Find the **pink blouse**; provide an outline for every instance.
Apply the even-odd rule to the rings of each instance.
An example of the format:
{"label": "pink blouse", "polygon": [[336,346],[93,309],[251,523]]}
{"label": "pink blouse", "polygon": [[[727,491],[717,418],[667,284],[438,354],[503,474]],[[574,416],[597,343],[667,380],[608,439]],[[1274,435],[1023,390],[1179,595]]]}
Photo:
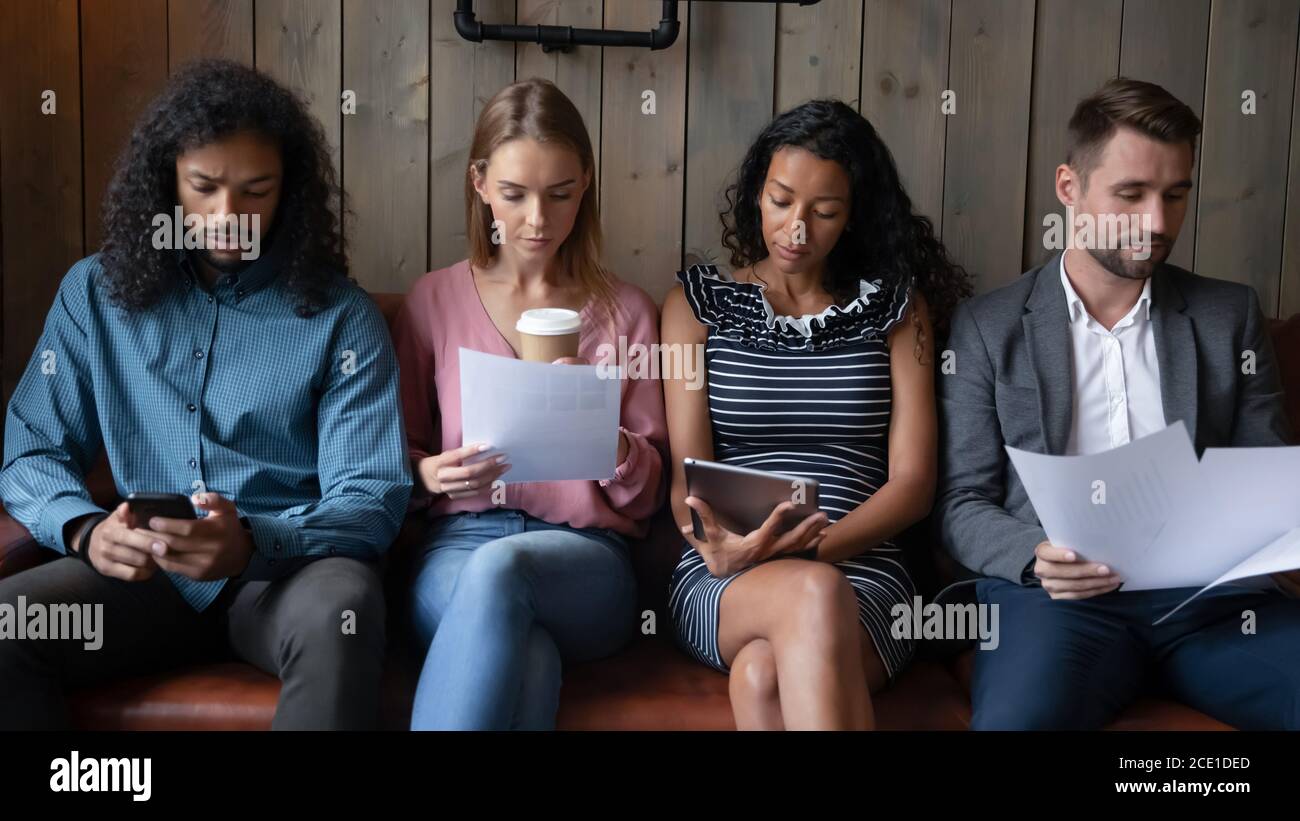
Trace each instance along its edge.
{"label": "pink blouse", "polygon": [[[481,302],[467,259],[424,276],[415,283],[406,298],[394,327],[394,341],[400,366],[402,403],[415,485],[411,507],[428,509],[430,516],[494,509],[490,486],[475,496],[452,501],[447,495],[430,496],[418,475],[419,460],[462,445],[459,382],[459,347],[514,358],[514,353]],[[619,423],[628,440],[628,452],[610,480],[581,480],[506,484],[503,507],[517,509],[554,524],[612,529],[627,536],[644,537],[651,517],[665,496],[663,464],[667,438],[662,389],[657,379],[623,377]],[[643,291],[630,283],[616,282],[616,296],[619,306],[611,335],[608,321],[592,315],[592,304],[585,307],[578,355],[595,365],[598,350],[605,342],[619,351],[618,336],[624,336],[629,346],[638,342],[649,350],[658,342],[656,303]]]}

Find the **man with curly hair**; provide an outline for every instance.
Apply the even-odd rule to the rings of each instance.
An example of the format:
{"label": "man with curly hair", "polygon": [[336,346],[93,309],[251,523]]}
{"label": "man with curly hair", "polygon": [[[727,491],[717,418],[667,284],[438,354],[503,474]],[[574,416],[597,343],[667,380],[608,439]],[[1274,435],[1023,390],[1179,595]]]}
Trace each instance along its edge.
{"label": "man with curly hair", "polygon": [[[274,728],[365,728],[377,723],[385,612],[377,563],[399,528],[412,487],[398,399],[398,370],[384,320],[368,295],[349,278],[339,215],[344,207],[321,128],[294,94],[256,70],[228,61],[195,62],[177,74],[138,121],[105,197],[103,249],[75,264],[62,281],[31,361],[8,407],[0,499],[40,544],[66,556],[0,581],[0,608],[24,618],[61,606],[102,605],[99,646],[34,631],[0,640],[0,728],[59,727],[69,722],[64,691],[197,660],[242,659],[282,679]],[[188,494],[200,517],[189,519],[137,515],[126,502],[107,512],[90,499],[84,476],[103,448],[119,491]]]}

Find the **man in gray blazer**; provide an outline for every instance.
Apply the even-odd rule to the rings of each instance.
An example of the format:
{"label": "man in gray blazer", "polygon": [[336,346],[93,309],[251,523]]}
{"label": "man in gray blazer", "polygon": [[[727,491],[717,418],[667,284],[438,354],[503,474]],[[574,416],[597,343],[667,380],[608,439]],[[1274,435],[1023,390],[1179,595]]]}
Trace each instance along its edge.
{"label": "man in gray blazer", "polygon": [[[1057,171],[1056,190],[1069,215],[1071,246],[1013,283],[961,305],[951,324],[952,367],[940,378],[941,464],[936,520],[944,547],[962,565],[980,576],[974,588],[980,604],[999,606],[1000,639],[995,649],[977,651],[972,683],[974,729],[1099,728],[1151,687],[1238,728],[1300,728],[1300,602],[1293,598],[1300,574],[1280,574],[1265,585],[1216,588],[1158,626],[1151,623],[1195,590],[1121,591],[1123,580],[1110,568],[1086,561],[1066,545],[1050,544],[1003,446],[1050,454],[1086,454],[1114,448],[1182,419],[1199,453],[1206,447],[1286,445],[1290,440],[1276,363],[1256,294],[1246,285],[1202,277],[1165,263],[1183,222],[1200,122],[1189,108],[1157,85],[1119,78],[1078,104],[1070,123],[1070,154]],[[1244,611],[1254,611],[1254,633],[1242,631]]]}

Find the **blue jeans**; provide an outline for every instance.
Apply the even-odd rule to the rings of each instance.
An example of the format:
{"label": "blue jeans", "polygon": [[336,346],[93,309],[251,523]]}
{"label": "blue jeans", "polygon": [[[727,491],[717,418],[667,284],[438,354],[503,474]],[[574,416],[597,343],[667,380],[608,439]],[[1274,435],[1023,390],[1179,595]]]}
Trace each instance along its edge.
{"label": "blue jeans", "polygon": [[1027,587],[988,577],[975,585],[980,604],[999,606],[1000,641],[995,650],[976,650],[972,681],[973,729],[1100,729],[1142,694],[1153,690],[1240,729],[1300,729],[1300,602],[1275,592],[1225,586],[1209,591],[1157,627],[1151,623],[1197,591],[1193,588],[1112,592],[1084,600],[1054,600],[1040,587]]}
{"label": "blue jeans", "polygon": [[543,521],[518,510],[501,509],[443,516],[431,523],[415,567],[412,610],[416,640],[428,648],[415,697],[411,729],[553,729],[561,685],[561,661],[587,661],[612,654],[630,640],[636,625],[636,586],[627,544],[616,531],[596,528],[578,529]]}

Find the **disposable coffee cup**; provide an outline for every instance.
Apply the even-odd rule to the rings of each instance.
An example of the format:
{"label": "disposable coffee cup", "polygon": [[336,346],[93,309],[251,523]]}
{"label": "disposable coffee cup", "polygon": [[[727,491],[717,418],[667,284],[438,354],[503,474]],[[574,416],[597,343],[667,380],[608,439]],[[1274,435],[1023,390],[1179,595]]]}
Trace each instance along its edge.
{"label": "disposable coffee cup", "polygon": [[577,357],[581,327],[581,319],[578,312],[561,308],[542,308],[523,311],[515,325],[521,340],[521,358],[528,361],[551,362],[562,357]]}

